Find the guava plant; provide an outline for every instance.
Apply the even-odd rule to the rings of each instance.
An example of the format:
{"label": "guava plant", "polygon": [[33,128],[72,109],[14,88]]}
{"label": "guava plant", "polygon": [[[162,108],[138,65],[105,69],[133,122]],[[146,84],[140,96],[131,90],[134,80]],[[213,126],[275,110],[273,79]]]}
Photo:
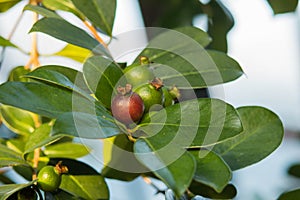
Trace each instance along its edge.
{"label": "guava plant", "polygon": [[[255,106],[247,106],[236,108],[222,100],[211,98],[198,98],[194,94],[186,100],[182,95],[187,90],[191,91],[232,81],[243,75],[242,67],[226,53],[208,48],[212,40],[207,33],[195,27],[187,26],[174,29],[146,28],[153,37],[132,63],[118,63],[113,56],[109,44],[102,39],[103,33],[113,41],[119,37],[112,35],[116,6],[115,0],[42,0],[31,0],[24,8],[24,12],[32,11],[37,18],[30,31],[33,36],[33,44],[29,56],[29,62],[12,70],[7,81],[0,86],[1,120],[14,134],[10,137],[2,137],[0,148],[0,166],[7,170],[13,170],[28,181],[21,184],[1,173],[0,199],[109,199],[109,194],[118,191],[110,191],[106,183],[106,179],[116,179],[122,181],[131,181],[141,176],[150,186],[156,187],[152,180],[157,179],[164,183],[166,187],[157,191],[165,194],[165,199],[196,199],[200,196],[210,198],[229,199],[234,197],[237,191],[231,180],[234,171],[256,163],[266,157],[278,147],[283,137],[283,129],[281,121],[276,114],[266,108]],[[53,55],[64,56],[82,62],[82,70],[76,70],[71,66],[41,65],[39,61],[40,56],[36,46],[36,32],[42,32],[67,43],[66,47]],[[102,139],[104,159],[102,169],[96,169],[77,159],[92,152],[89,148],[78,142],[81,138],[96,140]],[[57,11],[70,12],[86,26],[88,30],[83,30],[70,22]],[[7,38],[1,37],[0,43],[3,47],[21,49]],[[13,6],[17,1],[8,1],[0,4],[2,13]]]}

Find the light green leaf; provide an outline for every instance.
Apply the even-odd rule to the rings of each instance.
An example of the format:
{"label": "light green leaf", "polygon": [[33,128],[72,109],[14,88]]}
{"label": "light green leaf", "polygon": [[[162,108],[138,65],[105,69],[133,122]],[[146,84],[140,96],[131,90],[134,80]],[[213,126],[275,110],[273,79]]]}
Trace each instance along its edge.
{"label": "light green leaf", "polygon": [[[183,34],[174,30],[169,30],[159,35],[149,42],[148,46],[143,50],[140,56],[147,56],[152,63],[150,66],[153,70],[156,77],[160,77],[164,82],[164,85],[171,87],[175,85],[179,88],[188,89],[197,88],[201,88],[231,81],[241,76],[243,72],[239,64],[234,60],[225,54],[220,52],[205,50],[203,46],[198,41],[202,43],[200,38],[196,40],[188,35]],[[191,36],[196,37],[196,34],[193,29]],[[174,41],[180,41],[180,43],[174,43]],[[138,62],[137,58],[134,62]]]}
{"label": "light green leaf", "polygon": [[77,112],[68,112],[70,113],[65,113],[59,116],[54,125],[52,133],[53,135],[62,134],[78,137],[94,139],[102,138],[106,138],[114,136],[120,134],[120,131],[118,127],[114,122],[114,120],[111,115],[94,115],[85,113]]}
{"label": "light green leaf", "polygon": [[271,7],[275,15],[276,14],[291,12],[294,12],[296,9],[298,4],[298,0],[287,0],[283,1],[279,0],[267,0],[267,1]]}
{"label": "light green leaf", "polygon": [[92,52],[84,48],[79,47],[71,44],[67,44],[63,49],[53,55],[61,56],[66,57],[67,57],[79,62],[84,62],[87,58],[91,56]]}
{"label": "light green leaf", "polygon": [[279,200],[295,200],[300,198],[300,189],[296,189],[296,190],[291,191],[283,193],[283,195],[282,193],[278,199]]}
{"label": "light green leaf", "polygon": [[22,0],[0,0],[0,13],[4,12],[8,10],[16,4],[20,2]]}
{"label": "light green leaf", "polygon": [[[10,41],[6,39],[1,36],[0,37],[0,46],[6,47],[10,47],[19,48],[14,44],[10,42]],[[1,6],[1,1],[0,3],[0,8]]]}
{"label": "light green leaf", "polygon": [[30,182],[25,184],[9,184],[0,186],[0,200],[5,200],[10,197],[10,196],[16,192],[17,192],[21,190],[34,184],[35,181]]}
{"label": "light green leaf", "polygon": [[43,0],[42,3],[46,8],[56,11],[57,10],[61,10],[73,13],[74,14],[80,18],[80,19],[84,19],[84,17],[82,13],[75,7],[71,0]]}
{"label": "light green leaf", "polygon": [[283,136],[283,126],[281,121],[276,114],[265,108],[261,107],[250,106],[248,107],[244,107],[238,108],[238,112],[240,116],[244,129],[244,131],[239,135],[230,139],[223,143],[218,144],[214,147],[214,151],[218,153],[229,165],[232,170],[236,170],[248,166],[257,162],[268,156],[271,153],[279,146],[282,140]]}
{"label": "light green leaf", "polygon": [[0,167],[14,166],[17,165],[28,165],[24,159],[23,160],[22,155],[8,148],[4,145],[0,144]]}
{"label": "light green leaf", "polygon": [[211,151],[205,150],[191,150],[193,151],[189,151],[194,157],[196,161],[197,166],[196,171],[194,176],[194,180],[201,183],[209,186],[219,193],[223,191],[223,190],[227,185],[231,179],[231,171],[227,164],[217,155]]}
{"label": "light green leaf", "polygon": [[31,32],[42,32],[47,34],[58,39],[74,45],[82,47],[91,50],[96,53],[98,54],[105,55],[109,57],[111,57],[109,53],[107,51],[100,43],[83,30],[77,27],[62,19],[55,18],[49,17],[51,18],[44,18],[40,20],[35,23],[30,31]]}
{"label": "light green leaf", "polygon": [[62,19],[62,17],[61,17],[56,13],[52,11],[40,6],[37,6],[29,4],[25,6],[23,10],[29,10],[37,13],[45,17],[49,17],[53,18]]}
{"label": "light green leaf", "polygon": [[33,115],[27,111],[19,109],[14,107],[3,105],[2,106],[1,104],[0,109],[2,120],[7,127],[14,132],[18,134],[25,135],[27,135],[31,133],[35,130],[35,123],[33,119]]}
{"label": "light green leaf", "polygon": [[112,36],[112,29],[114,21],[115,16],[116,4],[116,0],[94,0],[86,1],[76,0],[72,0],[74,4],[91,22],[102,30],[102,31],[110,36]]}
{"label": "light green leaf", "polygon": [[168,149],[162,153],[153,148],[151,144],[147,140],[143,139],[139,139],[134,145],[134,151],[136,156],[138,160],[148,168],[169,187],[173,190],[177,197],[180,197],[186,190],[190,184],[192,180],[196,168],[196,164],[193,156],[187,152],[183,150],[175,149]]}
{"label": "light green leaf", "polygon": [[142,123],[137,126],[138,130],[143,131],[148,136],[147,140],[156,150],[166,146],[181,148],[197,148],[214,145],[226,141],[226,139],[236,136],[242,131],[242,125],[237,112],[232,106],[220,100],[216,99],[200,98],[202,99],[197,99],[185,101],[167,107],[157,112],[150,116],[150,122]]}
{"label": "light green leaf", "polygon": [[23,75],[24,75],[30,72],[30,69],[27,69],[23,66],[18,66],[14,68],[10,71],[10,73],[8,79],[8,81],[14,81],[27,82],[28,80],[28,79],[23,77]]}
{"label": "light green leaf", "polygon": [[103,177],[100,175],[62,175],[62,181],[60,186],[60,190],[61,189],[75,196],[80,197],[84,199],[109,199],[109,193],[108,188]]}
{"label": "light green leaf", "polygon": [[82,144],[77,143],[65,142],[67,143],[63,143],[55,144],[47,146],[43,152],[44,152],[44,154],[51,158],[55,158],[53,157],[60,158],[65,158],[76,159],[84,156],[88,154],[90,151],[89,147],[86,146]]}
{"label": "light green leaf", "polygon": [[102,102],[107,108],[110,108],[111,104],[111,99],[112,97],[115,93],[116,84],[121,84],[120,79],[123,75],[122,69],[112,61],[104,58],[100,56],[93,56],[88,59],[84,64],[83,69],[83,73],[87,83],[90,89],[94,93],[98,100]]}

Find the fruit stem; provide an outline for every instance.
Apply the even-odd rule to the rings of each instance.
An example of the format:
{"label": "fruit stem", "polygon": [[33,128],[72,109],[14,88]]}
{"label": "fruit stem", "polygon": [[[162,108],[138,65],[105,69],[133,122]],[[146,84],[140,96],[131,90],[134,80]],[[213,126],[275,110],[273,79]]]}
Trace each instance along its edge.
{"label": "fruit stem", "polygon": [[108,46],[107,45],[99,35],[97,32],[97,31],[94,26],[93,26],[86,20],[82,22],[86,25],[86,26],[92,33],[96,40],[101,44],[107,49],[108,49]]}
{"label": "fruit stem", "polygon": [[67,172],[69,171],[67,167],[67,166],[62,165],[62,161],[60,161],[56,164],[55,168],[59,174],[69,173]]}
{"label": "fruit stem", "polygon": [[[36,148],[34,151],[33,164],[33,168],[34,172],[33,170],[32,180],[38,179],[37,178],[37,173],[38,165],[40,157],[40,154],[41,148]],[[33,119],[35,126],[35,128],[38,128],[41,124],[41,122],[38,115],[37,114],[33,114]]]}

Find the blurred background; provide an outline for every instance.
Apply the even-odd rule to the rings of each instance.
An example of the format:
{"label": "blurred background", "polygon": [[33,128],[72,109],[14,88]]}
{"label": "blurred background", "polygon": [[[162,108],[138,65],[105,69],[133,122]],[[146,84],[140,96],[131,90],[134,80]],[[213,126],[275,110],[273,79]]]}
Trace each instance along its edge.
{"label": "blurred background", "polygon": [[[273,111],[279,115],[284,124],[286,134],[283,142],[279,148],[263,161],[234,173],[233,181],[237,186],[238,194],[235,199],[242,200],[276,199],[282,192],[300,187],[300,180],[288,175],[287,171],[292,164],[300,163],[300,80],[300,16],[299,5],[296,12],[275,15],[265,0],[254,0],[250,1],[238,0],[233,1],[223,0],[223,4],[231,13],[234,20],[234,25],[227,35],[228,46],[222,46],[223,50],[227,50],[229,55],[239,62],[245,73],[241,78],[226,84],[209,88],[209,96],[219,98],[237,107],[248,105],[254,105],[263,106]],[[160,10],[154,10],[146,4],[151,1],[141,0],[139,5],[138,0],[118,0],[116,20],[114,28],[114,35],[146,26],[177,26],[170,21],[150,20],[148,12],[153,12],[152,20]],[[128,183],[110,180],[109,185],[112,191],[116,189],[117,193],[111,193],[112,200],[137,199],[163,199],[163,195],[155,195],[156,190],[140,179]],[[7,48],[0,72],[0,83],[6,81],[9,71],[16,66],[23,65],[29,60],[27,56],[13,49]],[[30,50],[31,41],[28,32],[32,22],[32,12],[26,11],[11,41],[17,44],[23,49]],[[26,2],[21,2],[12,9],[0,15],[0,35],[7,38]],[[40,53],[46,55],[58,51],[64,47],[65,43],[39,33],[39,47]],[[192,20],[192,24],[204,30],[209,30],[207,15],[199,14],[189,7],[180,7],[179,10],[190,9],[190,14],[187,18]],[[80,69],[81,64],[72,60],[60,57],[45,57],[40,58],[41,64],[58,64]],[[101,142],[97,141],[84,141],[93,148],[94,153],[99,153],[102,149]],[[101,166],[99,160],[90,156],[82,159],[99,170]],[[140,32],[138,46],[146,45],[147,39],[146,33]],[[79,22],[70,15],[70,21],[80,26]],[[125,58],[134,57],[135,52]],[[142,15],[147,16],[142,21]],[[179,13],[176,10],[170,13]],[[128,198],[123,195],[128,193]],[[125,57],[120,58],[120,62]],[[209,1],[200,1],[204,3]],[[67,13],[61,13],[68,16]]]}

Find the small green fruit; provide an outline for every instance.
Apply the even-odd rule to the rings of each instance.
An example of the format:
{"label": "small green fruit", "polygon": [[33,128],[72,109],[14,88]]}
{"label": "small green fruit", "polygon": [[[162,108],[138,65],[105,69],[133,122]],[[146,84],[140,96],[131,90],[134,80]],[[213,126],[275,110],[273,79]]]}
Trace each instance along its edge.
{"label": "small green fruit", "polygon": [[166,87],[162,87],[163,94],[164,98],[163,105],[165,107],[170,106],[174,104],[174,101],[172,95],[171,95]]}

